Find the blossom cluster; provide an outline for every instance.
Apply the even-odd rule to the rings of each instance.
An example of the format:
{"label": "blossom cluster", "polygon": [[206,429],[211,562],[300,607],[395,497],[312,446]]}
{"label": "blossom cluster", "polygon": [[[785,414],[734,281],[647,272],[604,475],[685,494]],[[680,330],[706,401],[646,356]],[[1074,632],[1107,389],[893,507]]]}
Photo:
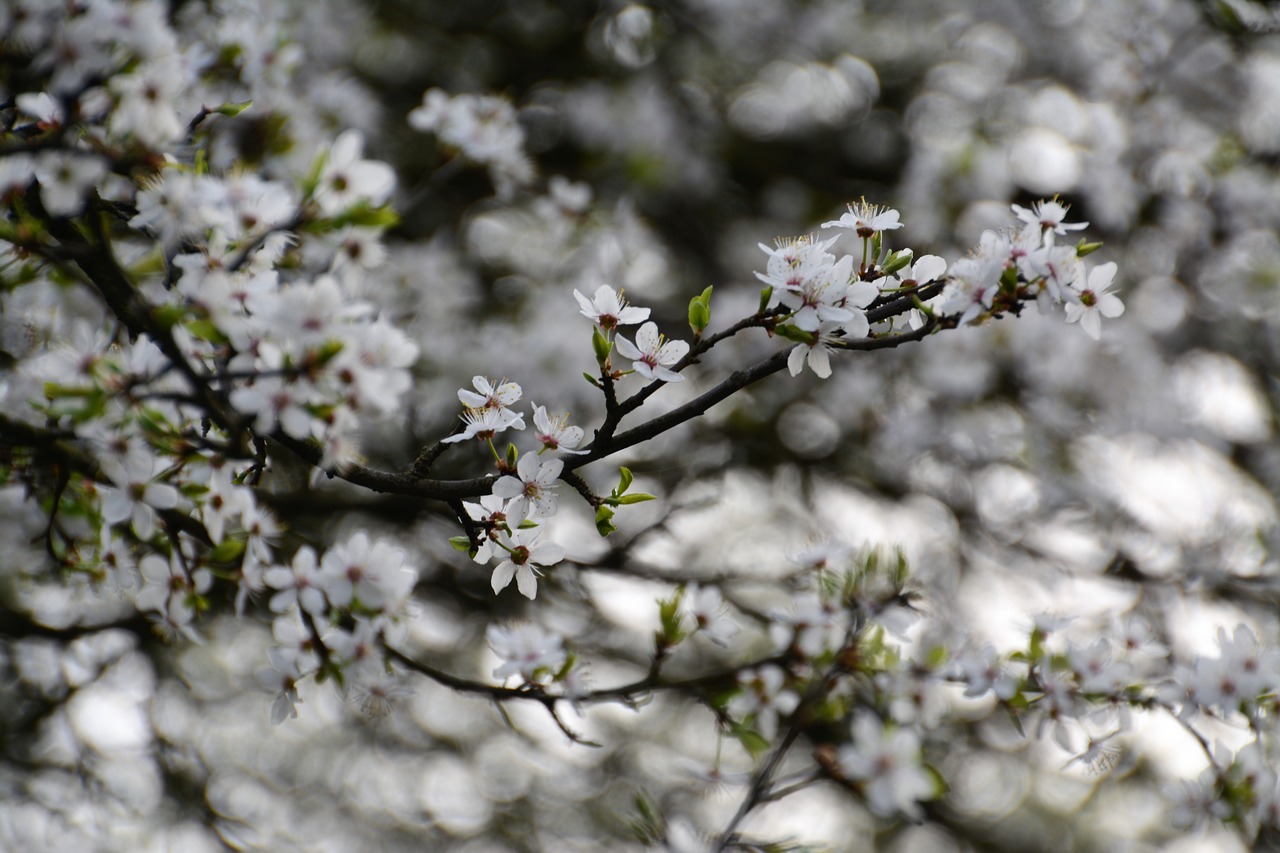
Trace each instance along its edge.
{"label": "blossom cluster", "polygon": [[515,111],[510,102],[497,96],[464,94],[452,96],[440,89],[431,89],[424,93],[422,104],[409,113],[408,120],[411,127],[419,131],[436,135],[442,143],[470,161],[487,167],[491,179],[500,197],[507,198],[532,181],[534,174],[532,165],[524,151],[524,133],[517,121]]}
{"label": "blossom cluster", "polygon": [[[927,315],[957,324],[976,323],[1019,309],[1021,300],[1036,298],[1044,311],[1059,303],[1065,305],[1067,323],[1078,322],[1092,338],[1100,338],[1102,317],[1113,318],[1123,313],[1124,305],[1111,290],[1117,267],[1110,262],[1088,270],[1081,258],[1098,245],[1058,245],[1055,238],[1086,227],[1087,223],[1065,223],[1068,207],[1055,199],[1038,203],[1030,210],[1013,204],[1013,212],[1024,225],[1019,229],[985,232],[973,253],[948,265],[944,259],[930,254],[916,259],[910,248],[890,253],[884,243],[884,233],[903,227],[898,211],[861,202],[850,206],[847,213],[821,227],[851,231],[861,242],[860,260],[849,254],[838,257],[830,251],[840,237],[820,239],[812,235],[779,240],[776,247],[759,246],[769,255],[765,272],[755,274],[769,288],[770,304],[779,308],[781,324],[776,331],[799,344],[791,350],[787,366],[794,377],[807,365],[822,379],[831,376],[830,353],[846,343],[874,334],[866,309],[895,296],[913,296],[920,305],[910,313],[911,327],[920,329]],[[926,285],[946,282],[930,294],[921,291]]]}

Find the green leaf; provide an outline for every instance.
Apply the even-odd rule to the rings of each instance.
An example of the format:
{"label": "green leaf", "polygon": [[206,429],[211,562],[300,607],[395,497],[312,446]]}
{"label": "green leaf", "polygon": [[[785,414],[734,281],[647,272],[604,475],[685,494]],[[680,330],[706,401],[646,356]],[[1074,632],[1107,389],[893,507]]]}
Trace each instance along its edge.
{"label": "green leaf", "polygon": [[505,463],[509,468],[514,469],[516,466],[518,460],[519,452],[517,448],[513,443],[508,443],[505,453]]}
{"label": "green leaf", "polygon": [[609,358],[612,348],[612,344],[601,332],[598,327],[593,329],[592,345],[598,365],[604,365]]}
{"label": "green leaf", "polygon": [[706,328],[710,321],[711,314],[709,302],[713,287],[709,286],[701,294],[690,301],[688,311],[689,324],[695,335],[700,335]]}
{"label": "green leaf", "polygon": [[597,508],[595,522],[598,533],[603,537],[607,537],[618,529],[615,526],[612,521],[614,514],[613,510],[603,504]]}
{"label": "green leaf", "polygon": [[1088,243],[1082,238],[1076,246],[1077,257],[1084,257],[1092,253],[1105,245],[1101,242],[1096,242]]}
{"label": "green leaf", "polygon": [[601,388],[600,383],[598,379],[590,374],[583,371],[582,375],[587,382],[597,388]]}
{"label": "green leaf", "polygon": [[762,313],[767,310],[772,297],[773,289],[770,285],[761,290],[760,298],[758,308],[758,313]]}
{"label": "green leaf", "polygon": [[213,109],[211,112],[230,117],[235,117],[253,105],[253,99],[237,103],[231,102],[225,103]]}
{"label": "green leaf", "polygon": [[656,496],[645,493],[635,493],[627,495],[621,495],[616,498],[617,505],[628,505],[657,499]]}
{"label": "green leaf", "polygon": [[454,536],[449,538],[449,544],[456,550],[460,552],[467,553],[471,551],[472,544],[470,538],[464,535]]}
{"label": "green leaf", "polygon": [[620,474],[620,481],[618,487],[613,491],[614,496],[620,496],[624,494],[633,482],[633,474],[629,468],[624,466],[619,468]]}
{"label": "green leaf", "polygon": [[871,249],[870,254],[873,261],[879,260],[883,245],[883,234],[879,231],[875,231],[871,239]]}

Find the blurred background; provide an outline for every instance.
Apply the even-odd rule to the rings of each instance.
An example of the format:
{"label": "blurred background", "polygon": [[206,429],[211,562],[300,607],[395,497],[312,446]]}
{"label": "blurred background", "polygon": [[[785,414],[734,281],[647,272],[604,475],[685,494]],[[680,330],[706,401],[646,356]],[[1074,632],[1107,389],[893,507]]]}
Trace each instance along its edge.
{"label": "blurred background", "polygon": [[[364,450],[374,466],[398,470],[455,425],[456,391],[477,374],[520,381],[529,399],[590,429],[604,408],[581,372],[595,372],[589,329],[571,294],[612,283],[678,338],[689,298],[714,284],[712,331],[756,310],[764,242],[810,231],[862,197],[902,212],[891,246],[957,259],[988,229],[1013,224],[1008,206],[1058,194],[1103,246],[1090,262],[1116,261],[1125,316],[1104,324],[1102,341],[1036,311],[887,351],[845,354],[830,379],[771,377],[691,423],[618,457],[659,500],[620,511],[616,537],[601,541],[584,506],[564,495],[554,534],[570,556],[540,584],[537,602],[489,591],[489,574],[446,543],[458,530],[445,507],[377,497],[278,466],[263,496],[289,528],[287,545],[328,543],[363,528],[398,542],[422,571],[405,642],[439,669],[485,681],[496,664],[483,635],[491,621],[527,617],[571,638],[593,687],[622,683],[645,673],[660,598],[684,581],[719,582],[743,631],[730,652],[698,638],[676,650],[669,673],[701,674],[770,651],[767,627],[749,615],[787,609],[796,554],[823,542],[902,548],[927,617],[907,644],[1016,648],[1042,613],[1075,617],[1061,631],[1084,641],[1136,614],[1177,661],[1213,650],[1216,628],[1246,622],[1269,647],[1277,642],[1276,511],[1280,461],[1275,435],[1280,354],[1280,9],[1252,0],[691,0],[643,5],[569,0],[172,2],[172,21],[195,44],[213,18],[222,47],[275,31],[295,77],[287,99],[264,87],[251,110],[215,138],[215,165],[306,170],[306,135],[361,127],[368,156],[389,161],[400,176],[386,262],[367,276],[367,294],[423,348],[405,420],[370,425]],[[387,714],[370,718],[329,685],[304,684],[299,718],[275,728],[254,677],[273,638],[265,600],[234,617],[231,591],[201,623],[204,644],[165,645],[130,608],[39,572],[41,513],[16,502],[4,509],[5,577],[0,632],[0,842],[15,850],[621,850],[639,847],[629,827],[642,793],[687,840],[722,828],[739,805],[751,759],[735,742],[718,743],[713,715],[693,699],[661,694],[641,706],[595,705],[566,721],[602,747],[573,745],[539,707],[497,706],[418,678]],[[925,752],[951,785],[921,825],[884,825],[835,785],[815,785],[752,816],[752,834],[837,850],[1244,850],[1223,828],[1172,829],[1166,787],[1205,768],[1205,753],[1171,720],[1145,713],[1101,760],[1082,761],[955,690]],[[429,89],[501,95],[515,107],[531,169],[506,188],[406,120]],[[645,409],[672,408],[780,346],[760,334],[738,336]],[[438,475],[477,476],[485,463],[469,450],[444,457]],[[613,460],[581,471],[598,492],[617,481]],[[1209,735],[1237,747],[1249,731],[1209,722]]]}

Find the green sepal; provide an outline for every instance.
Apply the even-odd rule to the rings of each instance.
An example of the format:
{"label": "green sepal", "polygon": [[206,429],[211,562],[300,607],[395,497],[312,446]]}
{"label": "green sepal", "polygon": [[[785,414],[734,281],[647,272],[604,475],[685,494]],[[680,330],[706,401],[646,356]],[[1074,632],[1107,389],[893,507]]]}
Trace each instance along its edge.
{"label": "green sepal", "polygon": [[162,305],[156,306],[151,310],[151,318],[160,326],[165,329],[170,329],[182,319],[187,313],[186,309],[182,306],[175,304],[170,303]]}
{"label": "green sepal", "polygon": [[701,294],[690,301],[688,311],[689,324],[695,335],[700,335],[709,324],[711,315],[709,302],[713,287],[709,286]]}
{"label": "green sepal", "polygon": [[941,798],[951,790],[942,773],[930,764],[922,762],[921,768],[926,774],[930,776],[933,782],[934,792],[934,799]]}
{"label": "green sepal", "polygon": [[909,265],[913,257],[913,250],[907,248],[894,253],[890,254],[884,265],[881,267],[880,272],[885,275],[893,274]]}
{"label": "green sepal", "polygon": [[354,205],[332,218],[315,223],[315,227],[325,230],[333,230],[350,225],[374,228],[390,228],[398,225],[400,221],[399,217],[391,206],[385,205],[378,207],[374,207],[362,202]]}
{"label": "green sepal", "polygon": [[756,731],[742,724],[735,724],[731,732],[732,736],[740,742],[753,758],[758,758],[768,751],[770,745],[769,741]]}
{"label": "green sepal", "polygon": [[245,550],[245,542],[241,540],[226,538],[210,551],[208,558],[212,563],[230,563],[238,560]]}
{"label": "green sepal", "polygon": [[612,521],[614,514],[614,510],[603,504],[597,507],[595,520],[596,528],[600,536],[604,537],[608,536],[617,530],[616,526]]}
{"label": "green sepal", "polygon": [[236,103],[232,102],[225,103],[211,110],[211,112],[230,117],[235,117],[253,105],[253,99],[245,101]]}
{"label": "green sepal", "polygon": [[681,606],[685,588],[682,584],[669,599],[658,599],[660,623],[661,629],[656,640],[658,648],[669,648],[679,643],[685,636]]}
{"label": "green sepal", "polygon": [[1076,245],[1077,257],[1082,258],[1092,253],[1105,245],[1101,242],[1095,242],[1089,243],[1082,239]]}
{"label": "green sepal", "polygon": [[315,358],[315,365],[322,366],[329,362],[343,350],[344,346],[343,342],[336,340],[328,340],[323,343],[319,349],[311,351]]}
{"label": "green sepal", "polygon": [[601,333],[599,327],[593,328],[592,345],[595,355],[598,364],[602,365],[606,363],[611,353],[612,347],[612,343]]}
{"label": "green sepal", "polygon": [[760,298],[757,313],[762,313],[766,311],[772,298],[773,290],[773,286],[767,286],[761,290]]}
{"label": "green sepal", "polygon": [[775,332],[778,336],[797,343],[810,344],[814,344],[817,340],[816,334],[802,330],[793,325],[787,324],[783,324],[775,327]]}
{"label": "green sepal", "polygon": [[1003,270],[1000,280],[1000,285],[1001,289],[1009,293],[1016,292],[1018,285],[1018,271],[1015,266],[1011,266]]}
{"label": "green sepal", "polygon": [[224,344],[229,342],[228,338],[223,334],[213,322],[207,319],[199,319],[187,324],[186,329],[195,337],[204,341],[216,344]]}

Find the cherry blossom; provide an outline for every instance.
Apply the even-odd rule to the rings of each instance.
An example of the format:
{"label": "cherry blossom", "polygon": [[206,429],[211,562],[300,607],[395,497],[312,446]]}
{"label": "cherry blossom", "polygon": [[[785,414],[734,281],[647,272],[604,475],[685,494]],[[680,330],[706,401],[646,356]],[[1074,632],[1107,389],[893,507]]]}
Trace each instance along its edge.
{"label": "cherry blossom", "polygon": [[590,299],[575,289],[574,295],[581,309],[582,315],[589,318],[605,331],[610,331],[621,325],[630,325],[643,322],[649,318],[650,309],[630,306],[623,297],[608,284],[602,284]]}
{"label": "cherry blossom", "polygon": [[584,454],[588,451],[575,449],[584,439],[584,429],[569,424],[567,412],[554,420],[548,415],[545,406],[535,406],[533,416],[535,428],[535,437],[542,446],[538,454],[548,450],[569,454]]}
{"label": "cherry blossom", "polygon": [[526,621],[506,624],[492,623],[486,630],[486,637],[495,654],[504,662],[492,672],[495,678],[503,679],[519,674],[524,681],[533,681],[542,671],[557,671],[567,659],[563,638],[534,623]]}
{"label": "cherry blossom", "polygon": [[823,223],[822,228],[838,227],[853,230],[860,238],[868,238],[876,233],[900,228],[904,226],[899,220],[899,211],[889,208],[883,208],[864,201],[848,205],[848,211],[837,220]]}
{"label": "cherry blossom", "polygon": [[689,352],[689,345],[682,341],[666,341],[659,332],[655,323],[647,321],[636,333],[636,340],[634,344],[620,336],[616,340],[617,351],[625,358],[633,359],[633,369],[640,375],[648,379],[675,382],[683,381],[684,377],[668,368],[681,360]]}
{"label": "cherry blossom", "polygon": [[520,594],[531,600],[536,597],[538,572],[536,567],[553,565],[564,558],[565,552],[562,546],[554,543],[537,543],[544,531],[542,527],[518,529],[511,533],[499,532],[496,544],[505,554],[505,558],[495,567],[491,579],[491,584],[495,594],[506,588],[514,577]]}
{"label": "cherry blossom", "polygon": [[901,814],[917,821],[923,815],[919,802],[933,799],[938,793],[933,779],[921,764],[919,735],[911,728],[887,726],[870,711],[861,711],[853,718],[851,743],[841,748],[838,754],[838,766],[845,778],[862,784],[862,791],[868,806],[875,814],[885,817]]}
{"label": "cherry blossom", "polygon": [[515,475],[504,476],[494,483],[492,494],[497,497],[512,499],[507,509],[510,514],[525,517],[547,518],[555,514],[557,507],[556,482],[564,466],[562,459],[542,460],[534,454],[525,454],[518,460]]}
{"label": "cherry blossom", "polygon": [[1101,319],[1105,317],[1110,319],[1123,315],[1125,307],[1118,297],[1109,291],[1117,270],[1115,262],[1107,262],[1089,271],[1086,278],[1083,271],[1072,285],[1076,299],[1066,303],[1066,318],[1068,323],[1079,322],[1082,329],[1091,337],[1097,340],[1101,338]]}

